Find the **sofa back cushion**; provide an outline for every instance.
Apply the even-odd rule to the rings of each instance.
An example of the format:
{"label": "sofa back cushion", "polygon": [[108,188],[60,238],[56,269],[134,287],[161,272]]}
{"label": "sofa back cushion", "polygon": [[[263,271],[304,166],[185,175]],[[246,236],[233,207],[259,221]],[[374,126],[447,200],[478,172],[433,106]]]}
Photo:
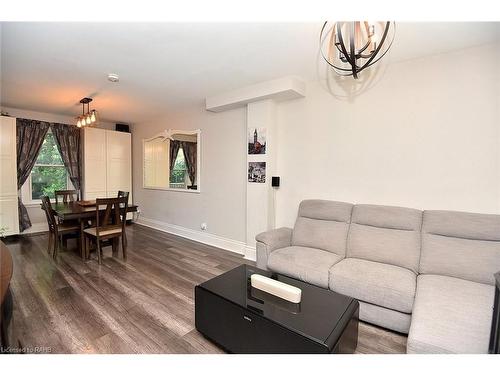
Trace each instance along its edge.
{"label": "sofa back cushion", "polygon": [[422,216],[422,211],[414,209],[399,207],[357,204],[353,209],[348,239],[347,256],[379,262],[407,268],[417,273],[419,265]]}
{"label": "sofa back cushion", "polygon": [[353,205],[349,203],[321,200],[305,200],[300,203],[298,215],[293,232],[292,239],[292,246],[299,246],[310,247],[328,251],[344,257],[346,252],[346,246],[347,236],[351,215]]}
{"label": "sofa back cushion", "polygon": [[450,211],[424,211],[422,237],[422,254],[420,264],[420,273],[427,274],[433,274],[456,277],[481,283],[494,284],[494,274],[500,270],[500,215],[479,214]]}

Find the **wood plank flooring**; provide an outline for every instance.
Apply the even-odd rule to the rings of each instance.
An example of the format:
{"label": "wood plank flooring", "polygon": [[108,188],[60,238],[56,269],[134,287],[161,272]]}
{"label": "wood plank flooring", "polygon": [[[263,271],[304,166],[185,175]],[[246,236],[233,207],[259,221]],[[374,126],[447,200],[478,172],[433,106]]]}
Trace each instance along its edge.
{"label": "wood plank flooring", "polygon": [[[113,257],[110,247],[104,249],[104,260],[100,267],[95,259],[84,263],[74,250],[76,246],[73,240],[68,241],[68,250],[60,253],[59,259],[55,262],[46,254],[48,235],[43,234],[10,238],[5,241],[12,253],[14,264],[14,273],[11,285],[14,301],[12,334],[24,347],[52,353],[223,353],[220,349],[198,333],[194,326],[194,286],[206,280],[244,263],[253,264],[236,254],[134,224],[127,227],[129,244],[128,259],[125,263],[120,255]],[[405,353],[406,337],[362,322],[360,326],[358,353]]]}

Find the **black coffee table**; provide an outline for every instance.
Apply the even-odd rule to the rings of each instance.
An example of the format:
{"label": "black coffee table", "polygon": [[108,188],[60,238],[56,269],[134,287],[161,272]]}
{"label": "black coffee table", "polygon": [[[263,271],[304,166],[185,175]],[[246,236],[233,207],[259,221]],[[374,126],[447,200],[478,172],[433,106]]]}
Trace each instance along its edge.
{"label": "black coffee table", "polygon": [[[359,302],[355,299],[284,276],[246,265],[242,265],[195,287],[195,321],[197,330],[229,352],[236,353],[352,353],[356,349],[358,332]],[[302,289],[302,301],[298,304],[289,302],[251,287],[249,279],[252,273],[258,273]]]}

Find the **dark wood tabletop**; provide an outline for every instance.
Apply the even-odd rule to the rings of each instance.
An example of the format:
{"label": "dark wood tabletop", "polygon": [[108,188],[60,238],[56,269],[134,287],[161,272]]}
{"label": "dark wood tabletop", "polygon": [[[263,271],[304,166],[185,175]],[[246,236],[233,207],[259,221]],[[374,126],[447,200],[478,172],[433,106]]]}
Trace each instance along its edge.
{"label": "dark wood tabletop", "polygon": [[[75,202],[70,202],[68,203],[63,203],[53,204],[52,207],[53,210],[59,218],[63,220],[67,220],[87,218],[91,218],[95,216],[96,208],[95,206],[83,206]],[[138,207],[137,205],[129,205],[127,211],[128,212],[136,212]],[[102,210],[106,209],[102,206]]]}
{"label": "dark wood tabletop", "polygon": [[13,265],[12,258],[10,252],[3,242],[0,239],[0,306],[2,305],[8,289],[12,275],[13,269]]}
{"label": "dark wood tabletop", "polygon": [[[56,215],[63,221],[70,220],[78,220],[80,224],[80,249],[84,249],[84,233],[85,223],[88,219],[95,218],[96,212],[96,206],[82,205],[77,202],[68,202],[66,203],[57,203],[52,205],[52,209]],[[131,205],[127,207],[127,212],[137,212],[139,206],[135,205]],[[89,256],[83,251],[81,251],[83,261]],[[106,207],[102,205],[100,211],[104,211]]]}

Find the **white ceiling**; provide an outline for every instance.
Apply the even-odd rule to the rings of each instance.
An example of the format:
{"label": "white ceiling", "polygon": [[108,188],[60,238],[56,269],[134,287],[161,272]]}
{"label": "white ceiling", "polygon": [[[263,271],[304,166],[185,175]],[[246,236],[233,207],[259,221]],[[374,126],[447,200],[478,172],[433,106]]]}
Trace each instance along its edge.
{"label": "white ceiling", "polygon": [[[134,123],[157,117],[170,110],[194,103],[203,103],[205,97],[243,86],[288,75],[298,75],[309,81],[317,79],[318,40],[321,23],[75,23],[1,23],[1,52],[0,99],[3,106],[76,116],[81,110],[78,100],[86,95],[94,98],[93,106],[99,111],[103,120]],[[485,44],[500,40],[500,23],[471,23],[398,23],[395,40],[388,60],[393,62]],[[106,81],[109,72],[120,74],[120,82],[115,84]]]}

